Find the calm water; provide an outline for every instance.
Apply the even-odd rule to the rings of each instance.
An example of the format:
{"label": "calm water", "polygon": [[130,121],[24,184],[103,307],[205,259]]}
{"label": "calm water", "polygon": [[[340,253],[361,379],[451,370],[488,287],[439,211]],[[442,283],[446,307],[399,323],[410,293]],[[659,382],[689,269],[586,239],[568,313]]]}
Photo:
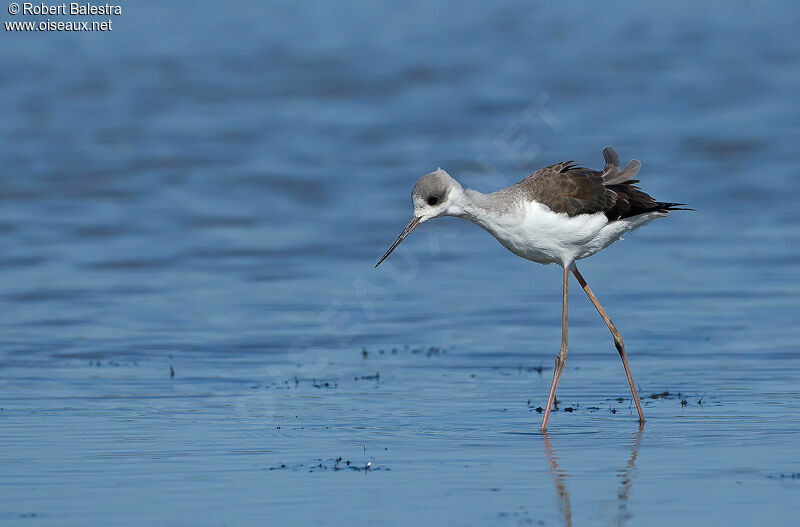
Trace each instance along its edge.
{"label": "calm water", "polygon": [[[485,8],[440,1],[402,8],[339,1],[320,5],[141,1],[125,4],[111,34],[0,34],[0,240],[0,524],[229,525],[255,524],[626,525],[793,525],[800,510],[800,214],[799,210],[800,54],[795,31],[800,11],[791,1],[762,4],[682,2],[642,8],[624,4],[553,6],[513,1]],[[486,191],[513,183],[537,167],[567,158],[602,167],[601,149],[608,144],[643,161],[643,187],[661,200],[687,202],[699,210],[658,221],[582,264],[582,271],[624,334],[648,423],[639,431],[621,365],[608,332],[574,281],[571,293],[570,355],[548,437],[537,433],[560,337],[560,271],[512,257],[485,232],[455,219],[421,227],[377,272],[372,266],[411,216],[409,193],[415,179],[440,165],[467,185]]]}

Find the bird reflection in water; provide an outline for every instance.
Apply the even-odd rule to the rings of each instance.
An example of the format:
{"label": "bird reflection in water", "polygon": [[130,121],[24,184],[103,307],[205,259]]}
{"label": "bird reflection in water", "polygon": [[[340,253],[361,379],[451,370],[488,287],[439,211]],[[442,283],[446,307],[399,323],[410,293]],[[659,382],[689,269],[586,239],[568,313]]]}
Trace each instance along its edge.
{"label": "bird reflection in water", "polygon": [[[636,462],[639,452],[644,423],[640,423],[639,427],[632,439],[629,447],[631,454],[625,466],[618,471],[617,475],[620,485],[617,494],[617,509],[616,526],[624,526],[630,517],[628,510],[628,500],[636,469]],[[552,476],[564,521],[565,527],[573,527],[572,510],[569,493],[566,483],[569,475],[559,467],[558,460],[548,433],[543,431],[545,453],[550,466],[550,472]]]}
{"label": "bird reflection in water", "polygon": [[553,478],[554,483],[559,501],[560,508],[565,520],[564,524],[568,527],[572,527],[572,515],[570,499],[565,480],[569,476],[558,466],[558,459],[553,449],[549,435],[545,430],[543,433],[545,453],[550,465],[550,472]]}

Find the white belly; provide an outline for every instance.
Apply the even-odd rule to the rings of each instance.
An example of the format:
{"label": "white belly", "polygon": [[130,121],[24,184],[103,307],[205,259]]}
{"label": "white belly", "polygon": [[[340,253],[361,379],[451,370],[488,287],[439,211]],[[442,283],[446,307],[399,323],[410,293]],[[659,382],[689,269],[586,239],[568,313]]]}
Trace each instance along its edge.
{"label": "white belly", "polygon": [[566,266],[576,260],[588,257],[621,238],[623,234],[666,214],[655,212],[610,222],[603,213],[581,215],[570,217],[564,213],[555,213],[543,205],[533,202],[521,206],[511,213],[501,214],[483,218],[476,218],[472,220],[488,231],[504,246],[513,253],[523,258],[542,264],[555,263]]}

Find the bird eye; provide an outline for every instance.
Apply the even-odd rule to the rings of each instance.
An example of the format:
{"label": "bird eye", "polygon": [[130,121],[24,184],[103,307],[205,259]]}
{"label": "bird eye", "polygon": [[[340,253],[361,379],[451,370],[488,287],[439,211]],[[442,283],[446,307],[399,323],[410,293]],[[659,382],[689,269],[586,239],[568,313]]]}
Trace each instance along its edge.
{"label": "bird eye", "polygon": [[427,201],[428,205],[432,206],[437,204],[439,201],[439,197],[435,196],[430,196]]}

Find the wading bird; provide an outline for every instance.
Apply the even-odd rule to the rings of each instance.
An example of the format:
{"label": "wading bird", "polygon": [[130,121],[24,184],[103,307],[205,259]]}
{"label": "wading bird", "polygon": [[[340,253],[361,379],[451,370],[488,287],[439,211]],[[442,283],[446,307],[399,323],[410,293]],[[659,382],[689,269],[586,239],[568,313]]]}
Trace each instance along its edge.
{"label": "wading bird", "polygon": [[641,166],[640,161],[632,160],[621,170],[616,150],[608,146],[602,151],[606,164],[601,172],[584,168],[571,161],[557,163],[540,169],[518,183],[490,194],[464,188],[446,172],[440,168],[418,180],[412,191],[413,217],[394,243],[374,267],[379,266],[411,232],[423,222],[442,216],[453,216],[467,219],[489,232],[507,249],[518,256],[540,264],[557,264],[563,267],[562,345],[555,359],[554,373],[541,427],[545,431],[558,386],[568,355],[567,336],[568,319],[567,299],[569,276],[571,271],[610,330],[622,361],[641,423],[645,421],[629,366],[622,337],[578,270],[576,261],[590,256],[620,239],[622,235],[674,210],[692,210],[680,208],[680,203],[658,202],[634,185],[640,181],[634,179]]}

